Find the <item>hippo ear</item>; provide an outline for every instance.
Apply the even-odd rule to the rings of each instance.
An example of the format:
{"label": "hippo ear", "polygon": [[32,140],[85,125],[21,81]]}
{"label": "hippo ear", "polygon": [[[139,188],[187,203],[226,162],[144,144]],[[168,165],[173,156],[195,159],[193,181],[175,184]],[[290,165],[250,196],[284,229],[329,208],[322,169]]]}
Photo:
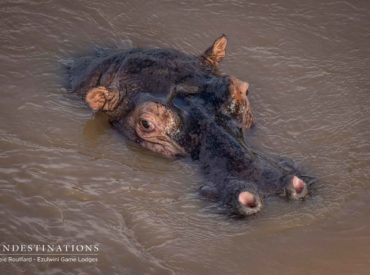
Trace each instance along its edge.
{"label": "hippo ear", "polygon": [[225,56],[225,54],[227,43],[227,39],[226,35],[223,34],[223,35],[216,39],[214,43],[204,52],[202,56],[201,56],[205,63],[206,63],[214,67],[217,67],[220,62],[222,61]]}
{"label": "hippo ear", "polygon": [[118,105],[120,96],[118,91],[113,91],[109,90],[105,87],[101,86],[90,89],[87,93],[85,99],[90,108],[95,111],[113,111]]}
{"label": "hippo ear", "polygon": [[248,82],[242,81],[236,78],[231,76],[230,79],[229,90],[230,96],[229,100],[226,104],[226,108],[227,112],[239,121],[243,127],[247,128],[251,128],[254,123],[254,119],[249,101],[247,97],[249,85]]}
{"label": "hippo ear", "polygon": [[239,101],[244,100],[248,93],[249,83],[238,79],[237,78],[232,76],[231,78],[230,76],[230,85],[229,89],[232,99]]}

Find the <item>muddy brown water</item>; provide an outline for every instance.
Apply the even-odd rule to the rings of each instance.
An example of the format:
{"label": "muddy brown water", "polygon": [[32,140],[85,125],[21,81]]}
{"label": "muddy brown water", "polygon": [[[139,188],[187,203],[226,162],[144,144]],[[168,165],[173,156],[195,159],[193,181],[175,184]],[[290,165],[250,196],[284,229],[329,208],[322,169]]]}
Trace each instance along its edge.
{"label": "muddy brown water", "polygon": [[[4,1],[0,2],[0,88],[0,244],[99,244],[98,263],[0,263],[0,274],[108,274],[370,274],[370,1],[240,1],[39,1]],[[97,47],[172,47],[194,54],[202,52],[221,32],[229,36],[228,54],[222,66],[223,71],[250,82],[250,100],[254,107],[257,123],[249,138],[258,148],[290,157],[319,179],[310,198],[303,202],[288,202],[280,198],[268,199],[261,214],[245,220],[232,220],[216,213],[210,204],[199,199],[195,190],[203,180],[195,163],[180,160],[172,161],[161,158],[129,143],[112,129],[101,116],[94,117],[83,103],[70,96],[64,87],[61,66],[73,57]]]}

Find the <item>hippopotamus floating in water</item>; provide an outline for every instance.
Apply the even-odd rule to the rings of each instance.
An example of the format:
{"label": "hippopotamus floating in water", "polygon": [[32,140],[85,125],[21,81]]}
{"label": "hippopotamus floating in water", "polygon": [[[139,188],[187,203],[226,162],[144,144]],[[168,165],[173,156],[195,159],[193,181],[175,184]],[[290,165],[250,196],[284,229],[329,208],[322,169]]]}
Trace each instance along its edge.
{"label": "hippopotamus floating in water", "polygon": [[245,130],[253,125],[253,117],[248,97],[248,83],[233,76],[221,74],[218,67],[225,55],[227,39],[223,34],[202,54],[198,56],[186,54],[173,49],[143,49],[137,48],[119,51],[90,59],[71,68],[71,85],[72,91],[82,96],[92,110],[106,113],[114,127],[120,131],[130,140],[145,148],[170,158],[189,156],[200,163],[207,180],[200,188],[200,194],[217,202],[231,214],[246,216],[257,213],[263,206],[262,198],[272,195],[283,195],[295,200],[304,198],[308,193],[308,184],[303,180],[304,176],[288,161],[275,160],[255,151],[248,145]]}

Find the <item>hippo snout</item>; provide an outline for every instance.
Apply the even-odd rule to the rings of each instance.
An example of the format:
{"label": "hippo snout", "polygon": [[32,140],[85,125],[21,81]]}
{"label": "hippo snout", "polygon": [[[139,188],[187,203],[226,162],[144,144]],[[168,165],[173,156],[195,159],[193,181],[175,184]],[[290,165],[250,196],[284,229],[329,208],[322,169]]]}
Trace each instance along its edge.
{"label": "hippo snout", "polygon": [[219,203],[229,210],[230,214],[234,214],[244,216],[249,216],[260,212],[263,206],[263,199],[270,196],[284,194],[288,199],[299,200],[305,198],[308,193],[308,188],[307,184],[299,175],[299,171],[291,164],[272,158],[253,149],[253,147],[247,144],[247,140],[242,141],[233,135],[228,130],[216,123],[212,122],[202,126],[202,138],[200,141],[200,152],[198,157],[201,163],[208,180],[208,184],[214,192]]}

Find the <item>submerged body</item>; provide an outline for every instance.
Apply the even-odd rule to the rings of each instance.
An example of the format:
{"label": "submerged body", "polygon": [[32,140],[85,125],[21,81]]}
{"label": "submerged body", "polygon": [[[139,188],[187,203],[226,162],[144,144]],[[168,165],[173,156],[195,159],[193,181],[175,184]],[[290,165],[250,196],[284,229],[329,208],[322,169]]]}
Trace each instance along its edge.
{"label": "submerged body", "polygon": [[256,152],[246,144],[245,130],[253,126],[253,118],[250,104],[247,97],[249,84],[232,76],[219,74],[218,65],[225,55],[227,41],[225,36],[221,36],[200,56],[189,55],[170,49],[133,49],[95,58],[74,67],[71,71],[72,90],[84,97],[92,110],[105,112],[114,126],[128,138],[143,147],[167,157],[188,156],[200,163],[207,179],[205,184],[200,188],[200,193],[206,197],[216,201],[232,214],[247,215],[257,213],[262,207],[262,197],[275,194],[286,194],[293,199],[301,199],[307,195],[307,184],[301,179],[298,171],[292,166],[266,157]]}

